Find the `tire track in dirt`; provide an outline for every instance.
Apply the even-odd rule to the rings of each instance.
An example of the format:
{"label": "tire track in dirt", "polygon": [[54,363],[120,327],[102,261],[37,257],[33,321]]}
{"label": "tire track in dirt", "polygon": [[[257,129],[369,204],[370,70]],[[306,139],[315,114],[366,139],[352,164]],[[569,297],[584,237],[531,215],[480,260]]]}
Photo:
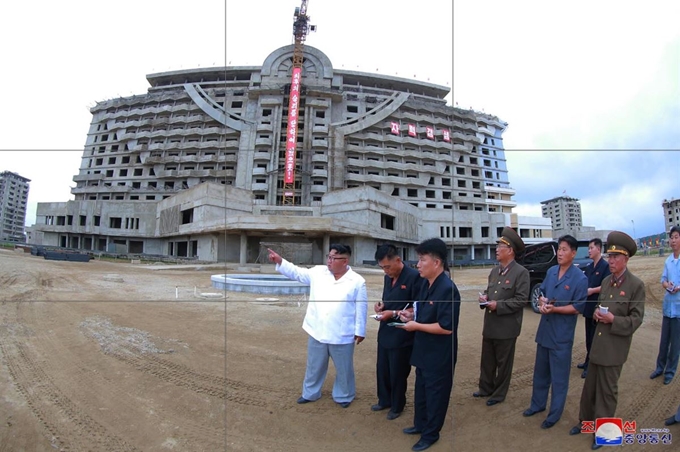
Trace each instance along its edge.
{"label": "tire track in dirt", "polygon": [[137,449],[120,438],[111,434],[101,425],[84,412],[59,390],[51,379],[29,355],[25,346],[17,341],[3,339],[0,343],[0,350],[5,358],[8,370],[19,392],[25,399],[29,408],[40,422],[48,433],[47,438],[54,445],[65,451],[92,450],[92,445],[96,446],[95,450],[110,451],[136,451]]}
{"label": "tire track in dirt", "polygon": [[[675,392],[667,386],[658,381],[650,381],[645,383],[646,387],[643,391],[639,392],[636,398],[627,400],[623,407],[617,410],[617,415],[626,420],[636,420],[640,425],[640,422],[648,422],[657,426],[667,417],[675,412],[677,409],[679,397],[676,390]],[[671,395],[669,398],[669,391]]]}
{"label": "tire track in dirt", "polygon": [[[516,392],[524,390],[531,390],[533,382],[534,363],[513,369],[512,377],[509,391]],[[454,380],[454,385],[461,389],[474,392],[478,389],[479,380],[478,377],[465,379],[459,382]],[[582,362],[585,358],[585,350],[581,350],[575,353],[572,353],[572,362]],[[580,371],[579,369],[578,379],[580,380]],[[574,379],[573,375],[570,379]]]}
{"label": "tire track in dirt", "polygon": [[[68,349],[69,343],[60,342],[55,344],[52,335],[40,335],[41,349],[45,349],[46,354],[52,353],[59,354],[62,361],[67,359],[68,375],[68,384],[80,388],[79,392],[87,392],[92,387],[105,387],[108,398],[112,396],[126,413],[140,412],[139,401],[126,402],[131,399],[136,399],[129,391],[121,389],[119,383],[109,378],[103,373],[92,373],[91,369],[101,368],[101,363],[96,360],[88,360],[70,353],[66,353],[63,349]],[[187,416],[183,416],[178,421],[180,430],[172,433],[194,445],[204,447],[208,450],[221,450],[224,445],[224,429],[212,428],[205,424],[196,422]],[[46,309],[24,309],[18,311],[18,321],[23,324],[29,322],[43,326],[51,324],[44,318],[50,316]],[[172,414],[157,404],[152,407],[155,416],[161,421],[166,422],[173,419],[179,414]],[[58,308],[62,316],[68,318],[77,318],[80,314],[67,303],[60,303]],[[47,359],[43,367],[48,371],[52,370]],[[98,407],[86,407],[96,413]],[[31,303],[30,307],[37,307]],[[43,308],[50,307],[43,304]],[[142,412],[146,409],[142,408]]]}

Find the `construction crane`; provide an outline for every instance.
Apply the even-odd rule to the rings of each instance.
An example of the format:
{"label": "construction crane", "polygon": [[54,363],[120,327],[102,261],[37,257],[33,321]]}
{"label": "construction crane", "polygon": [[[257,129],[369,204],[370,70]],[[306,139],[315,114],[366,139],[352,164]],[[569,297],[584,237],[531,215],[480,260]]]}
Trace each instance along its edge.
{"label": "construction crane", "polygon": [[307,0],[302,0],[301,6],[295,9],[294,15],[293,34],[295,42],[294,45],[292,75],[290,89],[286,146],[284,172],[284,178],[282,202],[283,205],[294,205],[295,201],[294,191],[295,187],[295,166],[299,117],[300,97],[301,90],[300,86],[303,61],[303,46],[308,33],[317,30],[315,26],[309,24],[310,18],[307,14]]}

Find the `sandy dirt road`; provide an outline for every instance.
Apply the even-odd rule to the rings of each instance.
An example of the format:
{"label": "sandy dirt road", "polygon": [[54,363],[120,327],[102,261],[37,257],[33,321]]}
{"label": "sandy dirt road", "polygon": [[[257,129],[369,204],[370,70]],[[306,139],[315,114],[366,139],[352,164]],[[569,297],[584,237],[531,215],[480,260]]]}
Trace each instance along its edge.
{"label": "sandy dirt road", "polygon": [[[357,399],[345,410],[333,403],[330,394],[334,371],[331,364],[322,399],[312,404],[297,405],[306,357],[306,334],[300,329],[306,305],[297,298],[280,297],[281,304],[254,303],[256,296],[228,293],[228,298],[207,300],[194,297],[194,287],[209,291],[209,276],[219,269],[178,269],[154,270],[147,266],[93,261],[86,263],[56,262],[5,250],[0,251],[0,451],[122,451],[126,450],[151,451],[376,451],[409,450],[416,439],[400,432],[412,423],[414,374],[410,378],[407,407],[401,418],[387,422],[384,412],[372,413],[369,406],[375,402],[375,360],[377,323],[369,319],[367,340],[356,348]],[[541,415],[527,419],[520,415],[529,404],[538,316],[528,309],[518,346],[511,392],[505,402],[491,408],[471,396],[478,377],[482,314],[474,301],[490,269],[454,270],[454,278],[468,302],[462,305],[459,361],[446,425],[433,451],[540,450],[589,450],[589,437],[569,437],[566,432],[576,422],[582,379],[574,366],[566,412],[560,422],[549,431],[540,430]],[[620,382],[619,416],[638,421],[638,427],[663,427],[663,421],[680,402],[677,380],[668,386],[648,379],[656,355],[661,317],[658,303],[650,302],[642,328],[636,333],[631,353]],[[657,286],[662,262],[659,258],[633,259],[634,271]],[[381,293],[382,275],[370,270],[365,275],[372,301]],[[574,365],[584,357],[583,324],[578,322],[574,352]],[[670,450],[675,446],[655,445],[646,448]],[[651,285],[650,300],[661,295]],[[631,450],[644,450],[642,446],[627,447]]]}

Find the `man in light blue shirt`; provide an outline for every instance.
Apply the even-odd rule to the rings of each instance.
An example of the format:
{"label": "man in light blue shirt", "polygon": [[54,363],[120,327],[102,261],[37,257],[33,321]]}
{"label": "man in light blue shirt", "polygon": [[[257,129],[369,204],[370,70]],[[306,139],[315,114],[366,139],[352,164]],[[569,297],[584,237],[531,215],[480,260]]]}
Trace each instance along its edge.
{"label": "man in light blue shirt", "polygon": [[670,384],[677,370],[680,353],[680,226],[673,226],[670,231],[670,244],[672,252],[665,262],[661,282],[665,292],[663,304],[663,316],[659,352],[656,363],[656,369],[649,377],[653,379],[663,374],[665,386]]}

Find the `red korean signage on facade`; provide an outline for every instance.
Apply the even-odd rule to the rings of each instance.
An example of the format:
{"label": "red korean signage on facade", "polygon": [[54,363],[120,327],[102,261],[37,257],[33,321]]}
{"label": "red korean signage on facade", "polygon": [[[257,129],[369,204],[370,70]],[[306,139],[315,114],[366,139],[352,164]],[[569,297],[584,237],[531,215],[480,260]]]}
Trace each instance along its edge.
{"label": "red korean signage on facade", "polygon": [[289,184],[294,183],[295,175],[295,165],[297,138],[299,112],[300,90],[301,68],[294,67],[292,71],[292,77],[288,113],[288,123],[285,158],[284,183]]}
{"label": "red korean signage on facade", "polygon": [[416,126],[413,124],[408,124],[408,135],[414,137],[416,137],[417,136],[416,131]]}
{"label": "red korean signage on facade", "polygon": [[431,127],[426,127],[426,137],[429,139],[434,139],[434,129]]}
{"label": "red korean signage on facade", "polygon": [[450,142],[450,131],[445,129],[446,130],[442,130],[443,140],[446,142]]}
{"label": "red korean signage on facade", "polygon": [[401,134],[400,133],[400,127],[399,123],[395,122],[391,122],[391,133],[397,135]]}

